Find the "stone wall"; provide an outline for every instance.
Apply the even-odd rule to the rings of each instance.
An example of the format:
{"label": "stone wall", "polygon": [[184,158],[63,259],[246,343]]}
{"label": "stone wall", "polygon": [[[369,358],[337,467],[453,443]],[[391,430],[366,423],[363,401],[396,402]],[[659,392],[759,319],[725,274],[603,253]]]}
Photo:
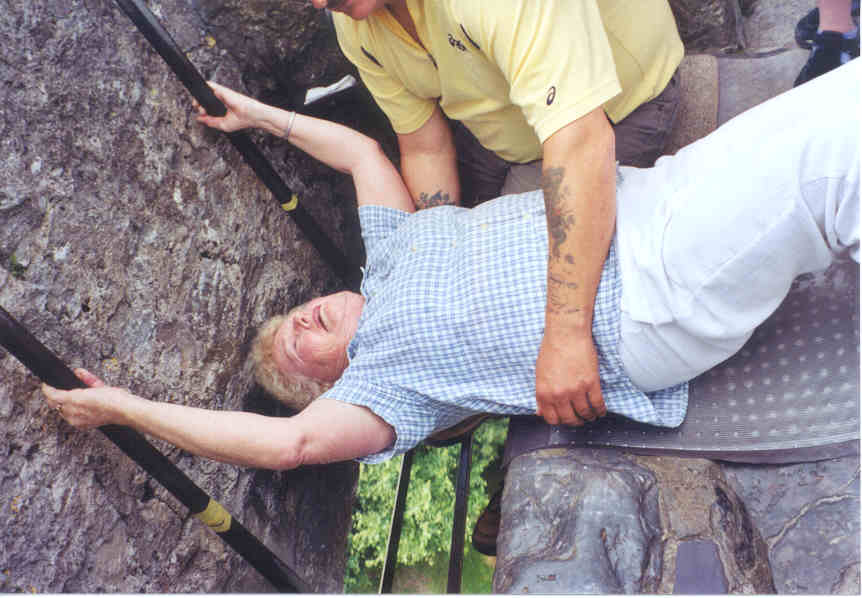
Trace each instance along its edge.
{"label": "stone wall", "polygon": [[[0,304],[71,366],[82,366],[143,396],[193,406],[287,414],[256,389],[245,361],[255,326],[271,315],[341,285],[223,136],[195,124],[186,91],[114,2],[107,0],[43,0],[39,2],[3,2],[0,27]],[[177,592],[266,591],[270,587],[257,573],[99,433],[75,431],[44,406],[35,377],[0,348],[0,592]],[[294,101],[291,92],[345,66],[316,13],[304,0],[211,1],[151,0],[147,3],[206,77],[283,102]],[[344,464],[273,473],[222,465],[158,444],[175,463],[322,592],[341,590],[356,466]],[[359,253],[350,183],[281,143],[259,139],[291,188],[298,191],[327,234],[352,255]]]}
{"label": "stone wall", "polygon": [[677,22],[678,29],[689,53],[713,53],[718,54],[734,52],[743,48],[744,44],[741,19],[743,12],[751,10],[756,0],[669,0]]}
{"label": "stone wall", "polygon": [[[0,304],[71,366],[86,366],[113,384],[126,386],[142,396],[196,406],[287,414],[255,388],[245,361],[254,327],[268,316],[341,285],[225,139],[198,126],[190,114],[189,95],[112,0],[42,0],[38,2],[4,2],[0,24]],[[43,405],[35,378],[0,348],[0,592],[173,592],[266,591],[269,585],[242,560],[97,432],[76,432]],[[148,4],[203,74],[269,102],[295,107],[305,87],[331,81],[349,70],[318,14],[303,0],[148,0]],[[157,446],[320,591],[340,591],[356,468],[350,464],[273,473],[227,466],[195,458],[161,443]],[[257,140],[329,236],[360,262],[361,256],[350,181],[277,141],[257,136]],[[727,52],[739,48],[737,0],[671,1],[689,51]],[[316,109],[376,136],[392,155],[391,131],[358,91],[355,105],[328,103]]]}

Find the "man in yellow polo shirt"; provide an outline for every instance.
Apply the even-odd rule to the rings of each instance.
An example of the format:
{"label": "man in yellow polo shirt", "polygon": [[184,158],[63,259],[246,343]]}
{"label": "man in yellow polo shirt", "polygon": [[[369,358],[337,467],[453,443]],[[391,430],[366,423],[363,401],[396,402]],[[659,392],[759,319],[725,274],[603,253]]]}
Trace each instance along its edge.
{"label": "man in yellow polo shirt", "polygon": [[[542,143],[562,127],[601,106],[613,123],[623,124],[627,116],[665,90],[684,53],[667,0],[642,0],[634,4],[623,0],[530,2],[514,0],[490,3],[450,0],[351,1],[338,4],[334,20],[341,49],[360,71],[362,79],[392,123],[408,156],[407,173],[411,173],[412,142],[434,131],[442,114],[465,125],[483,146],[508,163],[525,163],[542,158]],[[646,166],[655,160],[660,142],[653,138],[635,141],[641,146],[653,146],[651,152],[624,147],[623,162]],[[434,155],[434,181],[452,165],[436,164],[440,159],[453,159],[434,148],[419,153]],[[632,131],[617,131],[617,146],[627,146]]]}
{"label": "man in yellow polo shirt", "polygon": [[[593,306],[602,267],[609,250],[615,218],[615,159],[633,166],[649,166],[659,156],[678,103],[676,72],[684,52],[667,0],[494,0],[311,0],[316,7],[331,9],[341,50],[358,68],[361,78],[391,122],[398,137],[402,175],[418,208],[463,202],[467,205],[498,195],[507,176],[511,179],[526,165],[541,159],[541,187],[544,193],[549,241],[545,332],[536,363],[537,412],[550,424],[580,425],[605,414],[592,331]],[[516,184],[506,190],[522,191],[530,185]]]}

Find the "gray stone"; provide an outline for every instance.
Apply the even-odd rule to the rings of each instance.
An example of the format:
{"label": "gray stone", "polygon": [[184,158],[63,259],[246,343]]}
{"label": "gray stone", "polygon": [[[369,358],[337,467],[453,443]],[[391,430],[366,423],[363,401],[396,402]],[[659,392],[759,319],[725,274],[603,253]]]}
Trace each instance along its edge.
{"label": "gray stone", "polygon": [[764,52],[781,48],[796,48],[794,37],[794,31],[797,21],[816,6],[816,0],[758,0],[753,7],[750,14],[744,19],[743,24],[747,52],[751,53]]}
{"label": "gray stone", "polygon": [[[674,587],[678,578],[688,579],[699,574],[689,568],[685,550],[694,542],[711,546],[716,558],[711,561],[714,584],[709,589],[720,583],[731,593],[774,593],[766,542],[753,524],[745,506],[724,477],[718,465],[708,460],[665,457],[634,457],[613,449],[543,449],[516,457],[509,466],[502,503],[502,522],[497,544],[497,566],[494,578],[494,591],[505,593],[666,593],[681,591]],[[683,590],[690,593],[693,588],[683,583]]]}
{"label": "gray stone", "polygon": [[333,82],[351,66],[338,47],[333,35],[320,35],[325,28],[322,13],[303,0],[249,2],[241,0],[192,0],[192,5],[219,48],[243,66],[243,73],[252,93],[278,87],[297,93],[320,81]]}
{"label": "gray stone", "polygon": [[678,594],[726,594],[728,590],[727,582],[716,544],[710,541],[691,540],[681,542],[678,546],[676,558],[676,577],[674,585],[674,592]]}
{"label": "gray stone", "polygon": [[670,4],[675,16],[678,30],[688,52],[695,53],[725,53],[738,51],[743,47],[741,15],[741,10],[737,0],[670,0]]}
{"label": "gray stone", "polygon": [[[493,590],[502,593],[674,593],[676,580],[697,575],[696,571],[678,569],[686,564],[685,547],[694,542],[712,546],[716,555],[711,572],[732,593],[774,593],[766,543],[753,524],[745,506],[724,477],[719,465],[707,460],[660,457],[634,457],[613,449],[543,449],[515,457],[509,466],[502,503],[502,517]],[[681,549],[683,553],[681,565],[677,558]]]}
{"label": "gray stone", "polygon": [[860,591],[859,565],[860,561],[860,497],[859,456],[812,463],[780,466],[750,466],[726,463],[722,466],[731,485],[745,501],[752,518],[767,541],[776,587],[780,593],[824,594],[829,593],[858,595]]}
{"label": "gray stone", "polygon": [[[267,317],[313,296],[340,288],[339,282],[221,134],[203,129],[191,116],[189,95],[113,1],[6,2],[0,22],[0,248],[0,304],[71,366],[85,366],[109,381],[146,397],[199,407],[246,409],[285,416],[287,410],[260,396],[245,361],[254,328]],[[64,423],[42,402],[37,381],[10,355],[0,352],[0,592],[169,592],[268,591],[269,584],[97,432],[77,432]],[[168,456],[322,593],[341,590],[356,466],[345,464],[280,473],[261,472],[204,461],[158,442]],[[196,9],[216,22],[217,2],[148,1],[149,6],[204,74],[234,87],[289,98],[291,90],[281,85],[292,59],[328,43],[304,1],[258,0],[212,31]],[[261,138],[264,150],[335,242],[356,255],[353,198],[342,191],[351,185],[284,144]],[[224,32],[232,26],[235,32],[254,31],[254,53],[243,54],[219,42],[241,43]]]}
{"label": "gray stone", "polygon": [[547,449],[520,456],[512,461],[507,475],[503,499],[502,525],[498,543],[498,554],[493,591],[511,593],[635,593],[656,591],[661,574],[660,563],[663,543],[655,481],[649,471],[638,467],[618,453],[605,451],[578,451]]}
{"label": "gray stone", "polygon": [[721,124],[750,108],[792,88],[793,83],[808,58],[808,51],[797,48],[766,57],[754,58],[719,58],[719,105],[718,122]]}
{"label": "gray stone", "polygon": [[719,467],[710,460],[669,457],[640,457],[634,458],[639,465],[649,470],[656,479],[660,497],[663,530],[662,534],[666,541],[661,592],[676,591],[672,585],[679,574],[676,557],[680,544],[691,541],[711,542],[716,545],[729,593],[769,593],[773,590],[766,545],[750,518],[744,503],[728,483]]}
{"label": "gray stone", "polygon": [[668,138],[664,153],[671,155],[680,149],[712,132],[717,127],[719,91],[718,72],[718,61],[714,56],[705,54],[686,55],[680,66],[681,99],[675,124]]}

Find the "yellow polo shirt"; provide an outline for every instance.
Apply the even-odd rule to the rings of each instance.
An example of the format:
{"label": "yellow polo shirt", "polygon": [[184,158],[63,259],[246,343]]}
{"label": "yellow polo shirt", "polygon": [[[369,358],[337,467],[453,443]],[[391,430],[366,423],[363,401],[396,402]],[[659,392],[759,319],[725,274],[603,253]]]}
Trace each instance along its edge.
{"label": "yellow polo shirt", "polygon": [[417,43],[384,7],[360,22],[340,13],[333,14],[341,51],[356,65],[364,82],[390,120],[397,134],[413,133],[428,120],[437,102],[448,117],[463,122],[484,146],[510,162],[528,162],[542,157],[541,144],[557,130],[601,105],[614,123],[620,121],[638,106],[661,93],[681,61],[684,50],[667,0],[493,0],[406,0],[422,44]]}

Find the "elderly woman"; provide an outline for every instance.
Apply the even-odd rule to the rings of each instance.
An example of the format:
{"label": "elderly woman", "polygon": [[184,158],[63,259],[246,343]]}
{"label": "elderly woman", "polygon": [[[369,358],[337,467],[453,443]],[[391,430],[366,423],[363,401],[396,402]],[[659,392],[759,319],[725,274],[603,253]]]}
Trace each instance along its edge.
{"label": "elderly woman", "polygon": [[[74,426],[128,425],[197,454],[243,465],[278,469],[355,458],[378,461],[407,450],[428,436],[477,413],[540,414],[551,423],[579,424],[610,411],[653,425],[676,426],[684,419],[688,380],[734,354],[780,303],[798,274],[825,269],[837,254],[848,253],[859,259],[859,66],[852,63],[755,108],[650,169],[621,168],[618,174],[616,231],[597,292],[593,334],[598,351],[598,386],[572,405],[537,405],[535,364],[544,327],[548,230],[541,192],[502,197],[470,210],[446,205],[413,214],[413,204],[401,178],[372,140],[341,126],[273,108],[214,84],[215,91],[230,110],[224,118],[199,114],[201,123],[227,131],[255,127],[278,135],[354,179],[368,260],[360,293],[344,292],[314,299],[264,324],[253,349],[260,381],[278,397],[302,409],[294,418],[271,418],[248,413],[203,410],[150,401],[106,385],[84,370],[79,375],[91,388],[66,392],[44,387],[45,398]],[[808,107],[826,103],[829,108],[812,115]]]}

